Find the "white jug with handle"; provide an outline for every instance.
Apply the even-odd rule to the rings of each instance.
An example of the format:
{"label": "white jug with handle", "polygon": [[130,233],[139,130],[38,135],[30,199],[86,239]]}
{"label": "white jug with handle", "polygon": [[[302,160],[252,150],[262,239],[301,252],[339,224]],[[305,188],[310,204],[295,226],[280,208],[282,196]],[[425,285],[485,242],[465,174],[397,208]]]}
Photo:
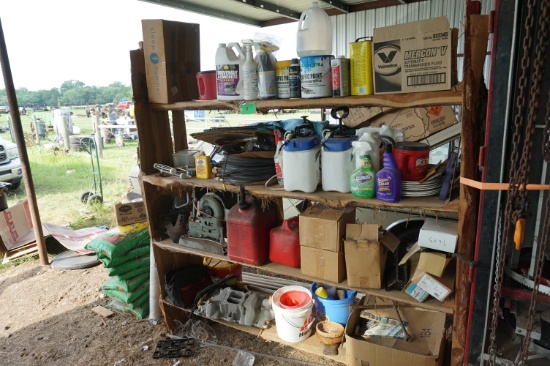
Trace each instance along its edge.
{"label": "white jug with handle", "polygon": [[332,54],[332,24],[330,19],[326,12],[319,7],[318,2],[312,2],[311,7],[307,9],[302,13],[298,24],[297,41],[297,53],[299,57],[330,55]]}
{"label": "white jug with handle", "polygon": [[243,87],[242,76],[242,70],[246,57],[246,56],[238,42],[226,44],[220,43],[216,52],[216,75],[217,97],[218,100],[242,100]]}

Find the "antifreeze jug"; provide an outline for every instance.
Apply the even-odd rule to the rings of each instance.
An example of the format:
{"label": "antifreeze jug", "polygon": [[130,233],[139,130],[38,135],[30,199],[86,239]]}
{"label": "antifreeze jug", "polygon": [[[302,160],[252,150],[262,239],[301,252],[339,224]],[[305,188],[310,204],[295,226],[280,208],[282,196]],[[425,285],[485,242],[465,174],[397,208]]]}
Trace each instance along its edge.
{"label": "antifreeze jug", "polygon": [[323,191],[336,191],[344,193],[350,192],[350,176],[355,169],[354,164],[352,142],[357,138],[353,135],[348,137],[332,137],[327,139],[323,144],[321,159],[322,185]]}
{"label": "antifreeze jug", "polygon": [[[216,75],[217,97],[218,100],[242,100],[243,87],[242,74],[242,70],[244,63],[246,60],[246,56],[238,43],[230,43],[226,45],[225,43],[220,43],[216,52]],[[236,54],[234,50],[237,50],[238,54]]]}
{"label": "antifreeze jug", "polygon": [[312,2],[311,7],[307,9],[302,13],[298,24],[297,41],[297,54],[301,57],[327,55],[332,55],[332,24],[330,19],[326,12],[319,7],[318,2]]}
{"label": "antifreeze jug", "polygon": [[284,221],[282,225],[275,228],[271,229],[270,234],[269,258],[271,262],[277,263],[295,268],[300,268],[301,259],[300,255],[299,232],[299,219],[297,215]]}
{"label": "antifreeze jug", "polygon": [[250,195],[246,195],[244,186],[240,186],[240,198],[239,203],[235,204],[229,211],[226,218],[227,234],[227,243],[228,257],[233,260],[257,266],[264,264],[269,259],[269,252],[270,230],[278,224],[277,208],[271,204],[267,209],[262,209],[261,205]]}
{"label": "antifreeze jug", "polygon": [[[283,149],[283,165],[284,189],[287,191],[302,191],[308,193],[315,192],[320,180],[320,150],[321,148],[319,136],[315,134],[310,136],[295,137],[285,142]],[[296,135],[300,136],[299,131],[304,125],[296,127]]]}

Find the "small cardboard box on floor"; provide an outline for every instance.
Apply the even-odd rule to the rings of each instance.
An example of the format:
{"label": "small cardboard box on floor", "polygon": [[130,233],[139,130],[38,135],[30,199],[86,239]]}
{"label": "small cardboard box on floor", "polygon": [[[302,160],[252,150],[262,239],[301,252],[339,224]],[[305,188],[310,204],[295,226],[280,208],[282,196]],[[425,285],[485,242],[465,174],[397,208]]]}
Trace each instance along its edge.
{"label": "small cardboard box on floor", "polygon": [[199,98],[196,74],[201,71],[200,64],[200,24],[187,23],[157,19],[142,19],[143,46],[149,102],[156,103],[171,103],[190,100]]}
{"label": "small cardboard box on floor", "polygon": [[309,276],[334,282],[340,282],[346,277],[346,271],[343,240],[346,234],[346,224],[355,222],[355,208],[339,209],[333,209],[320,205],[315,205],[305,210],[299,217],[299,229],[301,256],[301,270],[302,274]]}
{"label": "small cardboard box on floor", "polygon": [[450,29],[447,17],[440,17],[427,20],[413,22],[373,29],[373,66],[375,94],[407,92],[420,92],[444,90],[449,90],[456,82],[456,53],[458,34],[458,29]]}
{"label": "small cardboard box on floor", "polygon": [[138,202],[119,203],[114,206],[114,210],[117,222],[116,224],[121,226],[128,225],[139,222],[143,222],[147,220],[147,217],[144,202],[142,201],[136,201]]}
{"label": "small cardboard box on floor", "polygon": [[389,250],[393,253],[399,245],[399,239],[389,232],[382,236],[379,235],[380,227],[376,224],[347,224],[346,229],[346,239],[344,242],[344,247],[347,276],[347,281],[349,286],[362,288],[381,289],[385,267],[387,252]]}
{"label": "small cardboard box on floor", "polygon": [[454,112],[450,106],[432,106],[430,107],[424,107],[397,109],[380,115],[371,120],[370,127],[379,127],[383,125],[387,125],[395,129],[403,131],[406,141],[417,141],[423,139],[456,123],[457,121]]}
{"label": "small cardboard box on floor", "polygon": [[[360,318],[361,309],[354,309],[350,315],[345,331],[346,362],[348,366],[380,365],[387,366],[441,366],[444,360],[445,332],[445,313],[413,307],[398,308],[402,319],[408,323],[407,330],[413,339],[411,343],[403,339],[363,337],[355,334],[355,327]],[[395,309],[388,307],[369,309],[368,311],[382,318],[396,318]]]}

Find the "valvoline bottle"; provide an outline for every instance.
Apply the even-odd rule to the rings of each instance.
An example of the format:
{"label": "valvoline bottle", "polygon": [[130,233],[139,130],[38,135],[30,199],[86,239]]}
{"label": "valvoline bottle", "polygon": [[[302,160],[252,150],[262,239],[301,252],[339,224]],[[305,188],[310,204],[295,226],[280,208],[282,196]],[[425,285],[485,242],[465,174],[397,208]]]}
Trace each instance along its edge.
{"label": "valvoline bottle", "polygon": [[271,229],[270,234],[269,258],[272,263],[277,263],[295,268],[300,268],[301,261],[299,237],[299,219],[297,215],[293,217],[285,220],[281,226]]}
{"label": "valvoline bottle", "polygon": [[243,185],[240,186],[240,199],[238,203],[231,208],[226,217],[228,257],[233,260],[257,266],[264,264],[269,259],[269,252],[270,230],[278,224],[278,217],[276,207],[270,205],[265,211],[252,196],[245,194],[245,190]]}
{"label": "valvoline bottle", "polygon": [[382,169],[376,173],[375,181],[376,185],[376,195],[377,199],[387,202],[396,203],[401,199],[402,185],[402,177],[393,154],[393,148],[394,140],[390,137],[380,135],[380,139],[384,145],[383,162],[383,169]]}

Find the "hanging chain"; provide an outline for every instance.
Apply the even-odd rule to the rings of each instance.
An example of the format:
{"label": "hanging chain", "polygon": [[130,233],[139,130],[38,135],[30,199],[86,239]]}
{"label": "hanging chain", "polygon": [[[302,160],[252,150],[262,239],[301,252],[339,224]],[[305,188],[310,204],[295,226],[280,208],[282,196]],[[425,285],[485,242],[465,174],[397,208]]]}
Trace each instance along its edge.
{"label": "hanging chain", "polygon": [[497,243],[497,246],[501,245],[499,255],[496,259],[499,272],[495,274],[495,282],[493,292],[493,296],[491,328],[488,365],[493,366],[495,359],[495,345],[497,324],[500,307],[500,297],[507,249],[510,239],[510,230],[512,225],[519,217],[519,212],[513,212],[513,202],[518,195],[519,185],[523,179],[524,181],[523,189],[525,187],[527,176],[520,175],[520,171],[526,170],[519,165],[524,161],[521,158],[519,149],[521,145],[522,132],[527,130],[522,119],[525,107],[525,102],[527,94],[527,80],[530,61],[529,55],[532,47],[532,33],[534,26],[534,0],[528,0],[528,12],[525,23],[525,28],[526,32],[523,39],[523,55],[521,63],[521,76],[519,80],[516,104],[516,113],[514,119],[514,132],[512,138],[512,149],[510,169],[510,177],[507,204],[506,202],[503,236],[504,240]]}

